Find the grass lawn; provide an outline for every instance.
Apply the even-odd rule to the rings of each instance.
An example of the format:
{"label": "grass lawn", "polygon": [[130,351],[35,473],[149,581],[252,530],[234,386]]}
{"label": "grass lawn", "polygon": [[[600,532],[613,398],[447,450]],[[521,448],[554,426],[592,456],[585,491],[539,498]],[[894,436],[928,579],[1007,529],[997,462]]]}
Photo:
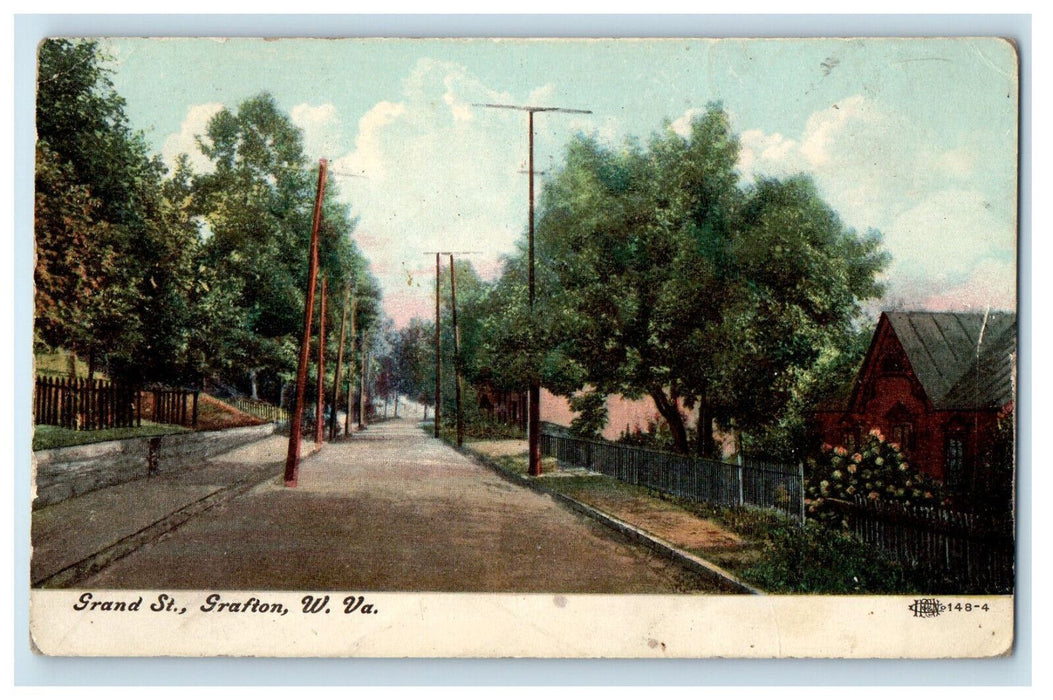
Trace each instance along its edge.
{"label": "grass lawn", "polygon": [[189,432],[189,429],[180,426],[159,424],[143,421],[143,425],[139,427],[120,428],[89,431],[72,430],[56,426],[44,425],[36,426],[33,438],[33,451],[115,440],[142,437],[148,437]]}
{"label": "grass lawn", "polygon": [[[63,349],[45,353],[36,353],[34,357],[36,374],[42,376],[65,378],[69,377],[69,353]],[[76,378],[88,378],[88,363],[79,357],[76,360]],[[95,379],[106,379],[105,375],[97,370],[95,374]]]}

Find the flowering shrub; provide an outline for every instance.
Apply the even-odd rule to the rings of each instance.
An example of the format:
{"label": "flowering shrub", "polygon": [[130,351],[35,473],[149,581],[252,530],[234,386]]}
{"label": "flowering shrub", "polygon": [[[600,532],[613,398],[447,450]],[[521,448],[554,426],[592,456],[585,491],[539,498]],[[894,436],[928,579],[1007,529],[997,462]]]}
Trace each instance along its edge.
{"label": "flowering shrub", "polygon": [[810,460],[806,478],[805,505],[809,516],[828,523],[836,523],[842,516],[830,505],[829,500],[853,501],[858,498],[896,502],[905,506],[936,506],[943,503],[943,495],[939,483],[928,476],[915,470],[906,460],[896,444],[887,441],[879,431],[872,430],[857,451],[851,452],[842,447],[823,446],[822,454],[818,459]]}

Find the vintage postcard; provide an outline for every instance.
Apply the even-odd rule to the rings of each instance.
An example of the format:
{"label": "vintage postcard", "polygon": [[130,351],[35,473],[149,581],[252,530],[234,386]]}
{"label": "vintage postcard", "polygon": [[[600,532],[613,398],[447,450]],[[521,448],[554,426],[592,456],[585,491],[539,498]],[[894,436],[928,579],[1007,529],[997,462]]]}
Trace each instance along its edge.
{"label": "vintage postcard", "polygon": [[37,46],[34,201],[33,452],[30,624],[35,652],[61,656],[975,658],[1011,654],[1014,646],[1019,85],[1016,47],[1000,37],[901,39],[316,39],[49,37]]}

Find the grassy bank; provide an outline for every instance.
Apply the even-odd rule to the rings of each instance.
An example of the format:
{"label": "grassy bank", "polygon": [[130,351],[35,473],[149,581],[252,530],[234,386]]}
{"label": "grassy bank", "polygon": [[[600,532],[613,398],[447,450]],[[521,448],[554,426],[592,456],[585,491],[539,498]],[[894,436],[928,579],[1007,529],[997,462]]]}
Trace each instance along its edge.
{"label": "grassy bank", "polygon": [[142,426],[88,431],[75,430],[46,425],[36,426],[33,437],[33,451],[131,438],[150,437],[188,432],[189,430],[180,426],[152,423],[144,421]]}

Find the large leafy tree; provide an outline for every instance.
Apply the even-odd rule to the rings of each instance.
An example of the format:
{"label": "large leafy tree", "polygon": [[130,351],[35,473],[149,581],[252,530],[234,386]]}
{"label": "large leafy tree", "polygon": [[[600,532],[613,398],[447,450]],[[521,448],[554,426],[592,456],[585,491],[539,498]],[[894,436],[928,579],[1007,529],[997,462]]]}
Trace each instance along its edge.
{"label": "large leafy tree", "polygon": [[[302,330],[309,247],[317,173],[304,156],[302,133],[266,92],[243,102],[236,110],[223,109],[214,116],[199,141],[201,150],[212,162],[213,170],[195,177],[196,207],[207,223],[209,235],[206,245],[206,264],[222,277],[242,281],[234,302],[239,316],[235,328],[237,355],[232,361],[236,371],[231,381],[250,380],[254,386],[260,376],[277,393],[294,368],[298,338]],[[327,278],[331,301],[342,299],[347,284],[355,285],[358,301],[357,329],[371,328],[379,315],[379,290],[367,273],[364,259],[350,239],[355,223],[347,206],[337,202],[337,185],[331,181],[326,186],[319,254],[320,275]]]}
{"label": "large leafy tree", "polygon": [[113,89],[106,57],[93,41],[47,40],[40,45],[36,112],[37,142],[36,200],[37,278],[37,318],[42,337],[51,346],[62,346],[74,354],[86,354],[93,368],[99,359],[113,375],[139,379],[165,379],[159,367],[172,368],[181,362],[178,330],[187,289],[183,273],[190,268],[176,259],[193,253],[194,229],[176,225],[166,212],[162,192],[164,166],[150,155],[141,134],[132,131],[124,112],[124,101]]}
{"label": "large leafy tree", "polygon": [[539,265],[546,276],[538,290],[545,297],[527,341],[536,347],[527,369],[543,375],[545,366],[562,368],[553,387],[563,394],[582,389],[634,398],[648,395],[670,427],[675,448],[688,451],[688,424],[684,410],[698,407],[702,450],[712,418],[726,427],[755,428],[772,422],[790,401],[798,377],[815,363],[824,347],[845,338],[860,311],[860,301],[881,293],[874,277],[886,262],[875,233],[860,237],[843,225],[804,176],[743,186],[736,170],[738,144],[722,108],[714,105],[694,120],[686,138],[667,128],[645,147],[633,142],[616,151],[582,136],[570,144],[565,167],[544,187],[538,231]]}

